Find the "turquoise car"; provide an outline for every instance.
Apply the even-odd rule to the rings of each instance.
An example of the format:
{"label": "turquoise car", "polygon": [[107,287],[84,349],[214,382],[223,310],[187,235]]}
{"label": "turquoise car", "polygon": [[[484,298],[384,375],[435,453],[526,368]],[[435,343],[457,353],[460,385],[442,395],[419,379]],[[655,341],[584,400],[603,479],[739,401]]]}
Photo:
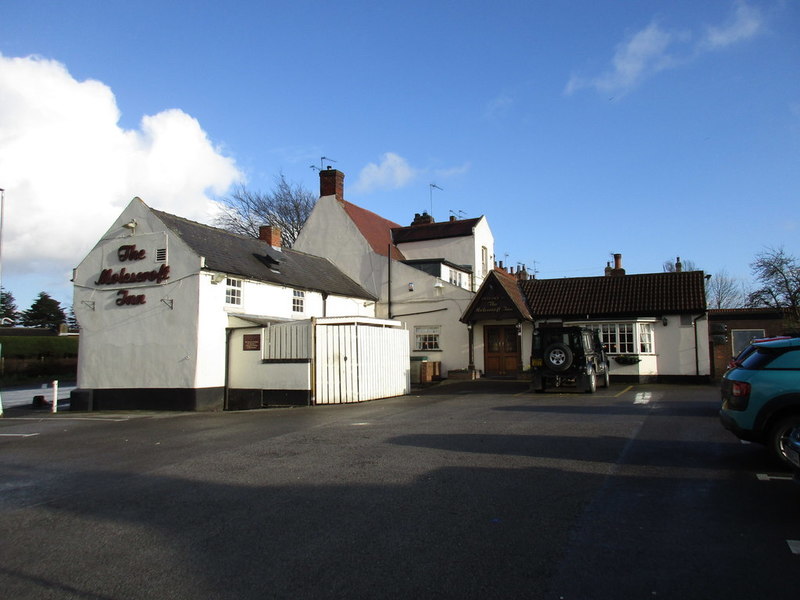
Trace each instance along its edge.
{"label": "turquoise car", "polygon": [[800,338],[792,338],[754,343],[755,350],[724,375],[721,388],[722,400],[720,418],[723,425],[741,439],[766,445],[777,459],[786,466],[792,466],[787,452],[789,436],[793,429],[800,427]]}

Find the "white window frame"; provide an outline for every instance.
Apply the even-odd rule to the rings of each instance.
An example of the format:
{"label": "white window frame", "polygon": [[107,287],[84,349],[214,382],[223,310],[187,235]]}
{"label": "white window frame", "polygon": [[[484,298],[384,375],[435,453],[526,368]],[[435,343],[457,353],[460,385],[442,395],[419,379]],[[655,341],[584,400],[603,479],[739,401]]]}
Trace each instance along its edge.
{"label": "white window frame", "polygon": [[620,321],[618,322],[581,323],[568,323],[572,325],[586,327],[597,330],[602,343],[608,355],[656,355],[655,340],[655,329],[652,322],[646,321]]}
{"label": "white window frame", "polygon": [[653,354],[654,342],[653,323],[638,323],[639,354]]}
{"label": "white window frame", "polygon": [[414,331],[415,347],[415,351],[441,351],[441,326],[415,326]]}
{"label": "white window frame", "polygon": [[305,301],[305,292],[301,290],[293,290],[292,301],[292,312],[302,314],[304,313]]}
{"label": "white window frame", "polygon": [[229,305],[241,306],[242,302],[242,280],[230,277],[226,277],[226,282],[225,303]]}

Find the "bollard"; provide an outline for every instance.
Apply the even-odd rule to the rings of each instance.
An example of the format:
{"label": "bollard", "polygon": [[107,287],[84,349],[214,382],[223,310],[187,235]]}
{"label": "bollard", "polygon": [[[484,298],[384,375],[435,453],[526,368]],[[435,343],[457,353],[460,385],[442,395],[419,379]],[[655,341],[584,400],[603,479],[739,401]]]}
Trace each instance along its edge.
{"label": "bollard", "polygon": [[52,401],[52,407],[51,409],[52,413],[57,413],[58,397],[58,380],[54,380],[52,383],[53,390]]}

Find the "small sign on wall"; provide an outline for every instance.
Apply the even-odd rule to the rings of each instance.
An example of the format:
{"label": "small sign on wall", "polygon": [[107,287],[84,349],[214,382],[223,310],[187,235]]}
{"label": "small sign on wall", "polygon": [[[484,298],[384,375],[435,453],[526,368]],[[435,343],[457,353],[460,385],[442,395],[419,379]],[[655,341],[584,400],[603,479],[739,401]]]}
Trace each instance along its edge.
{"label": "small sign on wall", "polygon": [[261,347],[261,334],[243,334],[243,351],[260,351]]}

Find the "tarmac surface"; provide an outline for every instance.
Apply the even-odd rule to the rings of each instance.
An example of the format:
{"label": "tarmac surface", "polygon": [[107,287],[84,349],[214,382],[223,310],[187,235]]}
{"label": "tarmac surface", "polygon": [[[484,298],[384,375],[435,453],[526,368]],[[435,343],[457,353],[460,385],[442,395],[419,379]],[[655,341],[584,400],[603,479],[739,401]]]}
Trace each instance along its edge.
{"label": "tarmac surface", "polygon": [[528,393],[526,382],[484,380],[426,387],[410,395],[358,404],[224,413],[111,412],[53,414],[16,407],[0,420],[0,586],[6,598],[75,600],[326,598],[508,598],[617,600],[631,598],[795,598],[800,587],[800,565],[788,542],[800,539],[797,486],[772,467],[761,448],[741,444],[718,423],[719,391],[712,386],[614,386],[596,393]]}

